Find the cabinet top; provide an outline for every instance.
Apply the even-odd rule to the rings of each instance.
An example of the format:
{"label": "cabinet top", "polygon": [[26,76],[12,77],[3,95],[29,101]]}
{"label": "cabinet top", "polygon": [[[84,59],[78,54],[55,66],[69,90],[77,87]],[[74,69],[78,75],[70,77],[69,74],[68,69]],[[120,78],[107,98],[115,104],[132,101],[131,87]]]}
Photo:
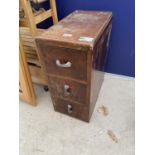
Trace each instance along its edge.
{"label": "cabinet top", "polygon": [[82,46],[85,47],[89,47],[93,48],[97,40],[104,31],[109,23],[110,23],[112,16],[112,12],[92,11],[77,11],[79,10],[75,11],[66,17],[55,25],[51,27],[44,32],[40,35],[36,37],[36,41],[44,41],[49,43],[49,44],[53,42],[54,44],[62,46],[73,46],[78,47]]}

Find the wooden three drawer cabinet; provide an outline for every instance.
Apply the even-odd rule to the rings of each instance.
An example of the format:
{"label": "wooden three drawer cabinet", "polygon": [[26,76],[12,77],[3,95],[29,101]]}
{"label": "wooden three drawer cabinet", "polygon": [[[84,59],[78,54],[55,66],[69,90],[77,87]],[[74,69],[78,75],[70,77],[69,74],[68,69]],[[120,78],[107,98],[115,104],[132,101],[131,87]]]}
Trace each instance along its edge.
{"label": "wooden three drawer cabinet", "polygon": [[62,20],[57,24],[53,26],[47,30],[42,34],[36,37],[36,43],[39,57],[46,75],[51,96],[55,110],[76,118],[89,122],[91,116],[103,81],[103,71],[106,58],[110,35],[112,24],[111,25],[112,17],[112,12],[86,11],[76,11],[71,14]]}

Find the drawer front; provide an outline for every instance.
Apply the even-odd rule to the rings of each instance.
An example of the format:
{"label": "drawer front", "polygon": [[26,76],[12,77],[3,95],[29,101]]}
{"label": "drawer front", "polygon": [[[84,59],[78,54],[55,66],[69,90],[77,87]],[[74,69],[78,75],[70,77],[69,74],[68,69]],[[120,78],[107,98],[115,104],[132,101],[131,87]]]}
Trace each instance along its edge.
{"label": "drawer front", "polygon": [[49,75],[48,79],[49,87],[52,94],[52,96],[62,98],[69,100],[72,100],[77,102],[81,104],[87,104],[86,100],[87,96],[87,85],[79,83],[80,82],[76,82],[71,80],[64,79],[60,79],[56,77],[50,77]]}
{"label": "drawer front", "polygon": [[54,104],[54,109],[57,111],[68,115],[74,117],[88,122],[89,120],[89,116],[88,107],[83,105],[79,105],[72,102],[63,100],[59,98],[53,98]]}
{"label": "drawer front", "polygon": [[48,74],[56,74],[54,75],[69,77],[77,79],[86,81],[87,79],[87,52],[83,51],[66,48],[49,46],[50,45],[41,45],[40,48],[40,55],[45,65],[45,68]]}

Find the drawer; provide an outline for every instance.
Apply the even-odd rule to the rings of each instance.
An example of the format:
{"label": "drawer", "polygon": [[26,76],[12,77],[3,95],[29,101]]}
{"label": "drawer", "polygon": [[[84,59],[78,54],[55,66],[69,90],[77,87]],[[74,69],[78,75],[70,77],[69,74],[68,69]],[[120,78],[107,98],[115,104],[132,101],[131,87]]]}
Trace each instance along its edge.
{"label": "drawer", "polygon": [[66,79],[61,79],[56,77],[52,77],[48,76],[48,81],[50,90],[52,94],[52,96],[62,98],[69,100],[72,100],[78,102],[82,104],[86,104],[87,92],[87,85],[85,84],[81,84],[81,83]]}
{"label": "drawer", "polygon": [[41,45],[40,48],[41,50],[40,55],[42,59],[45,66],[45,68],[48,74],[54,74],[59,76],[63,76],[77,79],[86,81],[87,79],[87,52],[73,49],[58,47],[51,46],[47,45]]}
{"label": "drawer", "polygon": [[88,122],[89,120],[89,111],[87,106],[81,105],[76,104],[72,102],[63,100],[59,98],[53,98],[54,104],[54,109],[57,111],[68,115],[74,117]]}

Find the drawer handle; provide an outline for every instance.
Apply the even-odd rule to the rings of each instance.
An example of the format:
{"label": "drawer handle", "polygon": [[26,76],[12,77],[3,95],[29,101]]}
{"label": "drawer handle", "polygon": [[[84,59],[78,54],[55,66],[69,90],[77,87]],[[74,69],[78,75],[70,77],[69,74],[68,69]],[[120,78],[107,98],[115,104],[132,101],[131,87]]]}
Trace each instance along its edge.
{"label": "drawer handle", "polygon": [[59,67],[68,68],[72,66],[72,63],[68,61],[69,62],[64,63],[61,63],[60,60],[56,60],[56,65]]}
{"label": "drawer handle", "polygon": [[69,96],[70,94],[70,89],[69,85],[66,85],[65,83],[64,88],[64,94],[65,96]]}
{"label": "drawer handle", "polygon": [[67,105],[69,115],[70,114],[73,112],[73,109],[71,105]]}

